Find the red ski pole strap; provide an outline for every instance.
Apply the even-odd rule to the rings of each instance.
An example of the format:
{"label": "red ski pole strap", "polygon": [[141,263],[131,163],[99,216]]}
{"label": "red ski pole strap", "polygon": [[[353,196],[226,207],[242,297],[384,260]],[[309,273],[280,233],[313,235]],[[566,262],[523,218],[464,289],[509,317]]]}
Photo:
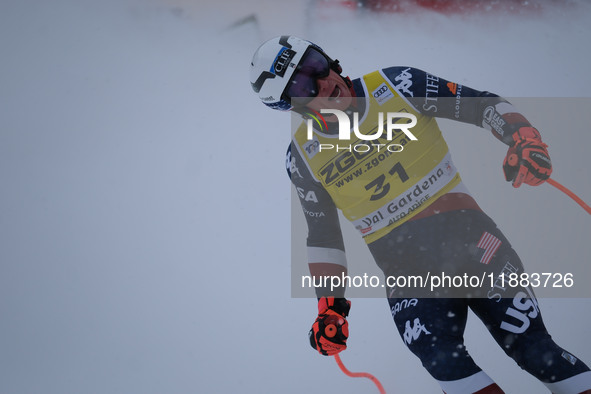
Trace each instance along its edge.
{"label": "red ski pole strap", "polygon": [[387,394],[381,383],[376,377],[369,373],[363,372],[352,372],[347,369],[344,365],[338,354],[334,355],[334,356],[337,363],[339,367],[347,376],[355,378],[356,377],[364,377],[370,379],[377,387],[380,393],[381,394]]}
{"label": "red ski pole strap", "polygon": [[587,213],[591,214],[591,207],[588,205],[580,198],[574,193],[570,190],[561,184],[550,178],[545,181],[567,195],[583,208]]}

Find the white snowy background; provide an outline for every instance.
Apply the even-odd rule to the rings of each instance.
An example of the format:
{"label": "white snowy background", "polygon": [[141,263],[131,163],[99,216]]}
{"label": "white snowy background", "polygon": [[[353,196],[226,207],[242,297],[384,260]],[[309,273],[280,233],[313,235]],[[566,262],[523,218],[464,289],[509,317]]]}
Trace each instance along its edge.
{"label": "white snowy background", "polygon": [[[346,378],[332,358],[318,356],[307,344],[307,332],[316,315],[316,301],[290,297],[290,185],[284,170],[284,154],[289,138],[289,115],[269,110],[254,97],[248,82],[248,66],[252,53],[263,40],[279,34],[296,34],[316,42],[341,61],[347,75],[356,76],[389,65],[412,65],[465,85],[511,97],[587,97],[591,88],[590,62],[591,10],[587,2],[548,2],[541,12],[513,15],[509,12],[454,15],[419,12],[396,14],[353,13],[304,1],[72,0],[1,0],[0,9],[0,394],[210,393],[378,393],[370,380]],[[454,159],[472,193],[510,239],[531,273],[550,266],[554,272],[574,271],[589,264],[590,217],[551,186],[514,189],[504,182],[500,168],[506,149],[485,130],[442,121]],[[354,299],[350,319],[349,349],[341,355],[349,370],[370,372],[381,380],[388,393],[436,393],[441,391],[397,336],[385,299]],[[589,201],[588,151],[591,144],[585,114],[571,123],[551,123],[552,116],[532,118],[549,145],[555,168],[554,177]],[[547,327],[558,343],[591,364],[590,299],[540,299]],[[544,393],[544,387],[505,356],[472,314],[465,335],[472,357],[509,393]],[[580,273],[574,280],[586,287],[591,277]],[[231,26],[245,17],[245,24]]]}

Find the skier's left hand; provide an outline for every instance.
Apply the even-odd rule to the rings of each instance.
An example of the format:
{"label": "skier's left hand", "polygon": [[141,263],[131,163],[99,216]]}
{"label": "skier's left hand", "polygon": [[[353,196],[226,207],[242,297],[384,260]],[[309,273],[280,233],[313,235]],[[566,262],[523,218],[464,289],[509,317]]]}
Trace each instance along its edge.
{"label": "skier's left hand", "polygon": [[513,134],[514,145],[510,147],[503,163],[503,170],[507,181],[512,181],[515,188],[519,187],[524,182],[529,185],[536,186],[541,184],[550,177],[552,171],[552,167],[546,144],[542,142],[539,132],[534,127],[521,127],[518,131]]}
{"label": "skier's left hand", "polygon": [[325,297],[320,297],[318,304],[318,315],[309,333],[309,338],[311,346],[321,354],[326,355],[334,355],[346,349],[346,343],[349,334],[348,329],[348,323],[346,319],[351,305],[350,301],[343,298]]}

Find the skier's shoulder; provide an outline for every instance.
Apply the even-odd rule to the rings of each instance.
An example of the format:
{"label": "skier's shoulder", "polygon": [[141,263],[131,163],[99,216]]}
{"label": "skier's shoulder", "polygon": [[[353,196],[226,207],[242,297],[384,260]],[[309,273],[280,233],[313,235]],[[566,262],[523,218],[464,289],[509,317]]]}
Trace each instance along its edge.
{"label": "skier's shoulder", "polygon": [[415,97],[419,97],[423,95],[429,81],[438,78],[425,71],[415,67],[409,66],[393,66],[381,69],[381,72],[388,81],[392,84],[399,94],[408,98]]}
{"label": "skier's shoulder", "polygon": [[357,87],[361,87],[360,81],[375,80],[376,74],[380,74],[397,92],[400,95],[409,98],[424,96],[424,91],[430,80],[436,80],[438,78],[421,69],[411,66],[389,66],[391,67],[382,68],[366,74],[363,77],[353,80],[353,84],[358,97],[365,95]]}

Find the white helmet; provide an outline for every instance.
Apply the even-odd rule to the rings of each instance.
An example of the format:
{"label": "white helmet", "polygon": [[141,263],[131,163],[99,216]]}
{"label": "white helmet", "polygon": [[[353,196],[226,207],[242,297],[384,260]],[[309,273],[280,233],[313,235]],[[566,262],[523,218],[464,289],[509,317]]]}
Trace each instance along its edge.
{"label": "white helmet", "polygon": [[321,48],[313,43],[294,36],[279,36],[271,39],[262,44],[255,52],[251,61],[250,72],[250,81],[253,89],[258,95],[262,102],[273,109],[288,110],[293,108],[290,97],[285,93],[288,85],[297,67],[308,49],[313,48],[327,60],[329,67],[340,74],[341,70],[337,60],[330,59]]}

